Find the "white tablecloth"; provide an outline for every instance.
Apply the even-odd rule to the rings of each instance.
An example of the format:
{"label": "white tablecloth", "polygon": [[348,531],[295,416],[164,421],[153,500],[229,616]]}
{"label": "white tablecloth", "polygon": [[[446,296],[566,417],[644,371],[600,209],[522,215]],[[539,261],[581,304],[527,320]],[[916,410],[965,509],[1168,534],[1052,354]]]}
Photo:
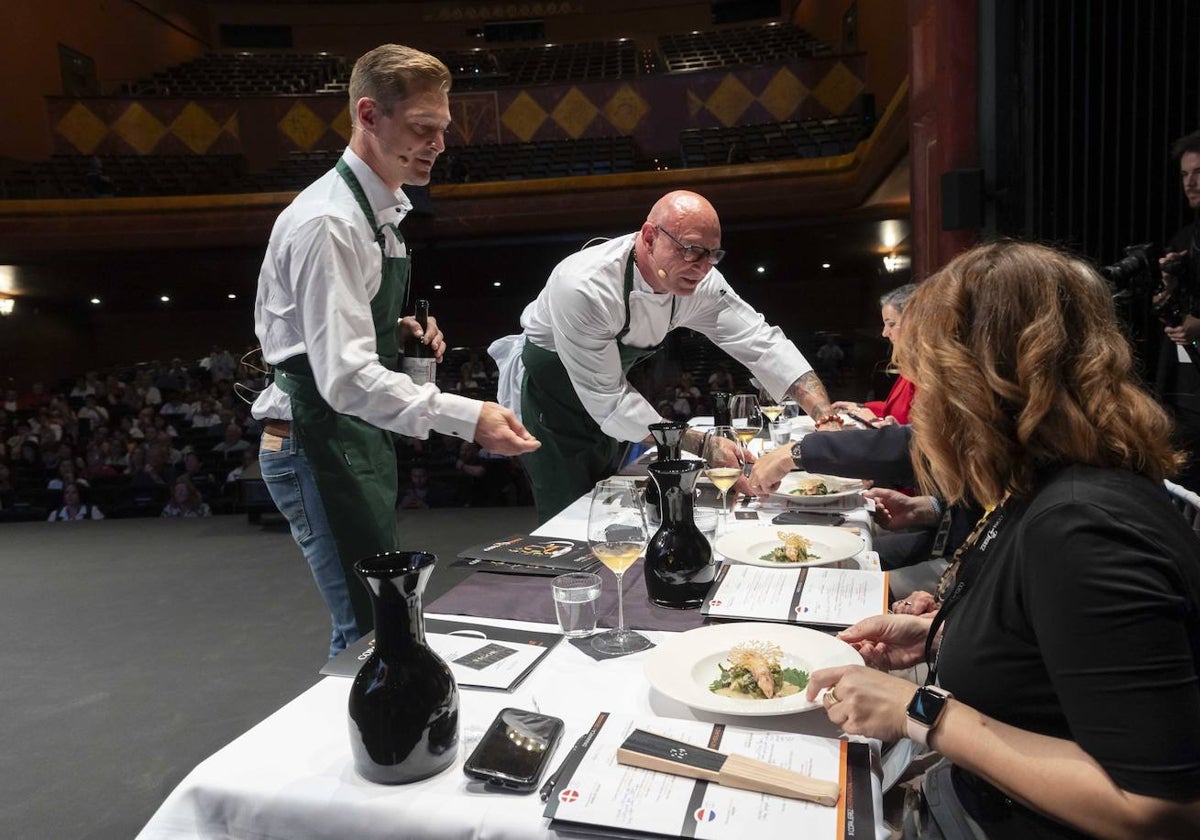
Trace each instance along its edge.
{"label": "white tablecloth", "polygon": [[[642,673],[645,652],[599,663],[563,641],[513,694],[462,688],[460,754],[456,764],[429,780],[401,786],[382,786],[365,781],[355,774],[348,733],[347,700],[351,679],[327,677],[195,768],[174,790],[138,836],[140,840],[227,840],[234,837],[255,840],[459,840],[527,840],[560,836],[550,828],[538,796],[492,792],[465,777],[460,766],[498,710],[507,706],[534,709],[563,718],[568,727],[550,766],[555,768],[571,744],[586,731],[600,711],[702,720],[836,737],[838,733],[820,710],[790,716],[731,718],[694,711],[652,690]],[[554,630],[551,626],[490,620],[512,626]],[[879,788],[875,789],[876,813],[881,813]],[[646,632],[653,641],[669,634]],[[887,834],[878,824],[878,838]]]}
{"label": "white tablecloth", "polygon": [[[354,770],[348,731],[347,702],[351,679],[327,677],[198,766],[173,791],[138,836],[138,840],[372,840],[527,840],[558,836],[542,816],[543,803],[535,796],[493,792],[463,776],[461,764],[500,708],[511,706],[536,710],[563,718],[568,727],[550,767],[555,767],[571,744],[589,728],[599,711],[701,720],[835,737],[839,734],[820,710],[790,716],[733,718],[695,711],[650,689],[642,670],[646,652],[598,662],[565,642],[559,644],[513,694],[461,688],[460,756],[454,765],[429,780],[401,786],[376,785],[359,778]],[[585,540],[589,500],[584,496],[534,533]],[[730,527],[767,523],[784,506],[753,501],[747,509],[760,511],[760,521],[729,519]],[[556,626],[453,616],[454,620],[556,631]],[[860,508],[844,511],[850,523],[861,526],[870,549],[870,515]],[[856,558],[863,567],[870,567],[867,549]],[[662,640],[668,633],[645,631],[652,640]],[[881,813],[879,790],[875,789],[876,813]],[[887,833],[879,823],[876,834],[882,839]]]}

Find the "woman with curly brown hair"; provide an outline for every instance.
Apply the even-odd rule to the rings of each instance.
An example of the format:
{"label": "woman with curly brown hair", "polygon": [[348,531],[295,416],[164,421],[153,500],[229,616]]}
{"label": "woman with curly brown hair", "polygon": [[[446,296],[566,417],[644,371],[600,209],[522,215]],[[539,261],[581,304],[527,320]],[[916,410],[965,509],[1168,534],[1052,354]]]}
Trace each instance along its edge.
{"label": "woman with curly brown hair", "polygon": [[807,692],[812,699],[823,689],[827,715],[847,732],[891,740],[907,735],[940,752],[949,761],[927,780],[961,802],[952,813],[989,837],[1198,837],[1200,831],[1200,543],[1170,504],[1161,482],[1181,461],[1169,443],[1169,419],[1133,379],[1131,357],[1102,280],[1083,263],[1043,246],[1005,241],[973,248],[922,284],[905,310],[905,330],[896,348],[897,364],[915,384],[913,457],[922,488],[954,503],[974,498],[990,511],[957,557],[944,605],[933,622],[909,615],[879,616],[841,633],[876,668],[907,667],[928,660],[931,679],[915,692],[910,682],[867,667],[834,668],[814,672]]}

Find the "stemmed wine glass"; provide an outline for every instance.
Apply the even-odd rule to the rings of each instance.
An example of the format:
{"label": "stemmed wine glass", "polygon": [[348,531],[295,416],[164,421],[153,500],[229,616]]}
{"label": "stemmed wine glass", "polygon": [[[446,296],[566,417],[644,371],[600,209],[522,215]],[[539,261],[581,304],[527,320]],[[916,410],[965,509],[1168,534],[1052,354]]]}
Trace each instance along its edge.
{"label": "stemmed wine glass", "polygon": [[727,502],[726,497],[729,489],[734,486],[743,474],[745,459],[739,432],[730,426],[715,426],[705,434],[701,456],[706,463],[705,475],[721,493],[720,524],[717,530],[724,531],[727,523]]}
{"label": "stemmed wine glass", "polygon": [[778,419],[784,411],[783,405],[775,399],[773,395],[764,387],[759,389],[758,398],[760,412],[765,419],[767,423],[772,423]]}
{"label": "stemmed wine glass", "polygon": [[733,426],[740,441],[744,447],[761,432],[763,421],[763,416],[756,396],[752,394],[740,394],[733,397],[731,404],[731,415]]}
{"label": "stemmed wine glass", "polygon": [[623,574],[641,555],[649,538],[639,490],[629,481],[601,481],[594,486],[588,517],[588,541],[593,554],[616,576],[618,601],[618,626],[593,637],[592,644],[597,651],[611,655],[621,655],[647,649],[651,643],[647,638],[625,627],[622,582]]}

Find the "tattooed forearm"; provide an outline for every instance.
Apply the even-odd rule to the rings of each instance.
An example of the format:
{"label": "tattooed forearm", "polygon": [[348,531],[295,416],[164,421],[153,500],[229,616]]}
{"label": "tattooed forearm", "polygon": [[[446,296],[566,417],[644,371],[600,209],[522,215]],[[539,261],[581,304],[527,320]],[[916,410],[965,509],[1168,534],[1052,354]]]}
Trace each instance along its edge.
{"label": "tattooed forearm", "polygon": [[788,394],[801,405],[809,416],[815,419],[832,413],[832,408],[825,388],[815,371],[810,371],[797,379],[788,389]]}

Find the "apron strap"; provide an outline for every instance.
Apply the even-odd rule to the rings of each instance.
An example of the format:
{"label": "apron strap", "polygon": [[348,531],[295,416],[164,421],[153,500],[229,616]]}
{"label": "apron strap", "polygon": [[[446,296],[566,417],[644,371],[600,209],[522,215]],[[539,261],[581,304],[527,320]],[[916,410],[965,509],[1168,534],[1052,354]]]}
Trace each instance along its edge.
{"label": "apron strap", "polygon": [[[624,274],[624,292],[625,316],[622,329],[615,335],[615,339],[619,344],[629,330],[631,317],[629,303],[633,287],[633,269],[635,262],[636,245],[631,250],[626,262]],[[677,301],[676,295],[671,295],[671,310],[668,327],[668,333],[674,323]],[[662,341],[653,348],[647,348],[655,351],[661,347]]]}
{"label": "apron strap", "polygon": [[375,239],[381,250],[381,255],[386,256],[386,239],[384,235],[384,228],[390,228],[401,243],[403,239],[396,224],[388,223],[377,225],[374,212],[358,179],[344,159],[340,157],[335,166],[336,170],[351,192],[371,227],[375,232]]}

